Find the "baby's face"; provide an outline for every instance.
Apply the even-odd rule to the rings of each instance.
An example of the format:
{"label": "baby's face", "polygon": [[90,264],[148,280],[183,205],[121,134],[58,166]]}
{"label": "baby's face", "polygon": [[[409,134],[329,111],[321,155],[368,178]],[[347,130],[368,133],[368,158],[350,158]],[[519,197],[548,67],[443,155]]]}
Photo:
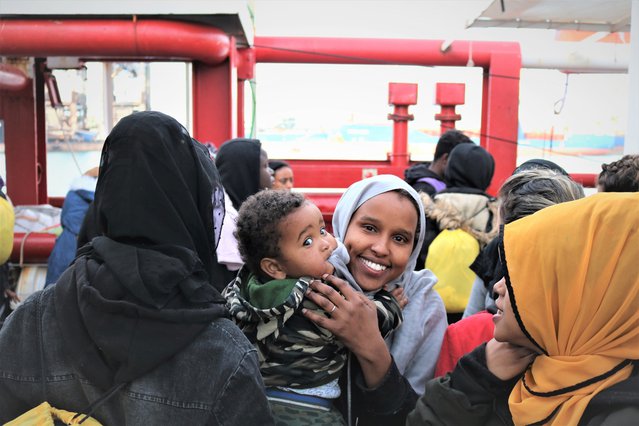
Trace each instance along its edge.
{"label": "baby's face", "polygon": [[279,246],[281,252],[278,261],[287,278],[293,278],[306,277],[321,278],[324,274],[333,272],[333,266],[327,261],[337,246],[335,238],[325,230],[325,224],[321,212],[314,204],[307,202],[284,219],[279,226],[281,238]]}

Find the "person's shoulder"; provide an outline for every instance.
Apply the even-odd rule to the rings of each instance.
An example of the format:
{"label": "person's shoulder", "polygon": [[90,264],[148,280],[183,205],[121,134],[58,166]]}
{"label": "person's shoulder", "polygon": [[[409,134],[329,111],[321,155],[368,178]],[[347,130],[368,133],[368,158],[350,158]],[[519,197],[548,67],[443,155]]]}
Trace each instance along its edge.
{"label": "person's shoulder", "polygon": [[199,337],[198,339],[202,340],[206,343],[214,343],[209,339],[214,339],[216,345],[220,342],[229,350],[241,353],[254,350],[254,346],[250,343],[242,331],[237,326],[234,322],[227,318],[218,318],[209,324]]}

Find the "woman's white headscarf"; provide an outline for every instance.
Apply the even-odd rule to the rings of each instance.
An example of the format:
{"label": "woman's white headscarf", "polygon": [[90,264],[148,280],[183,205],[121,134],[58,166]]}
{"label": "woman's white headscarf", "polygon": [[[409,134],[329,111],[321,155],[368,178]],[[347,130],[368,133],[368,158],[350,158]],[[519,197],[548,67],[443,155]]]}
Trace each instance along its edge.
{"label": "woman's white headscarf", "polygon": [[[353,184],[348,188],[337,203],[332,222],[334,235],[339,242],[343,243],[349,223],[354,213],[363,203],[376,196],[390,191],[402,189],[409,193],[414,200],[419,210],[418,218],[419,234],[405,270],[400,276],[386,285],[390,291],[396,287],[406,287],[410,282],[422,279],[427,276],[435,278],[430,271],[424,270],[416,272],[414,270],[419,252],[425,236],[425,216],[422,202],[416,191],[404,181],[395,175],[379,175],[370,178],[364,179]],[[341,244],[331,260],[336,268],[339,275],[345,279],[355,288],[362,291],[348,269],[350,259],[346,248]]]}

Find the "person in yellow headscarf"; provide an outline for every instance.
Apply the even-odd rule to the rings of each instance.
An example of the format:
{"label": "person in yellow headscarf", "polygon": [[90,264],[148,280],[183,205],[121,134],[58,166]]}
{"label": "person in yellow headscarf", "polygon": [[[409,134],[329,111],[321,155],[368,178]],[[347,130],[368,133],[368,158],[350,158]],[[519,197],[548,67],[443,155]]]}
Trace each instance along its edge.
{"label": "person in yellow headscarf", "polygon": [[498,311],[494,316],[495,338],[462,358],[453,372],[427,383],[425,393],[408,417],[407,425],[429,424],[500,425],[636,425],[639,418],[639,217],[639,194],[623,193],[600,193],[583,199],[554,206],[506,225],[501,232],[500,256],[508,269],[505,278],[495,285]]}

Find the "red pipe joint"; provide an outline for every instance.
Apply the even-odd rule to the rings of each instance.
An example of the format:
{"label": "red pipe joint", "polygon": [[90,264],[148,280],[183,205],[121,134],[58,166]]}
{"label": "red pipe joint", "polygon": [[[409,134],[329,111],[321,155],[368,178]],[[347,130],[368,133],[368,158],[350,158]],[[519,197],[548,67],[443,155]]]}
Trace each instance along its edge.
{"label": "red pipe joint", "polygon": [[450,129],[455,129],[455,122],[461,120],[461,115],[456,113],[455,109],[457,105],[463,105],[465,102],[465,84],[461,83],[436,83],[436,98],[435,103],[441,105],[441,112],[435,115],[435,119],[441,121],[441,126],[440,130],[441,134]]}
{"label": "red pipe joint", "polygon": [[25,88],[29,85],[29,78],[22,70],[17,67],[8,64],[4,64],[0,63],[0,90],[19,91]]}
{"label": "red pipe joint", "polygon": [[218,64],[228,58],[230,46],[229,37],[219,29],[196,24],[172,21],[150,20],[34,20],[14,20],[0,19],[0,56],[33,56],[37,57],[56,56],[73,56],[95,58],[111,57],[154,58],[185,60],[193,59],[210,64]]}
{"label": "red pipe joint", "polygon": [[408,145],[408,121],[413,120],[413,116],[408,113],[408,106],[417,104],[417,84],[399,83],[389,83],[389,104],[394,105],[394,113],[388,115],[388,119],[393,120],[393,152],[388,156],[392,166],[403,167],[407,167],[409,162]]}

